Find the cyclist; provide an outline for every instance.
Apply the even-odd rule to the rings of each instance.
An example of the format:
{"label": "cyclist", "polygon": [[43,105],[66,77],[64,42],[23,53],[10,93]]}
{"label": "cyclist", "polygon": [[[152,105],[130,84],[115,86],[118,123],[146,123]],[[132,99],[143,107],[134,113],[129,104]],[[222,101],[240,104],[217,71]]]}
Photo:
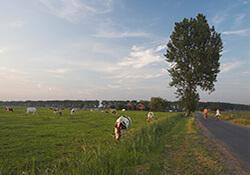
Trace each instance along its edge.
{"label": "cyclist", "polygon": [[219,109],[217,109],[216,112],[216,117],[218,121],[219,119],[221,114],[220,113]]}
{"label": "cyclist", "polygon": [[205,107],[204,112],[204,118],[206,121],[208,111]]}

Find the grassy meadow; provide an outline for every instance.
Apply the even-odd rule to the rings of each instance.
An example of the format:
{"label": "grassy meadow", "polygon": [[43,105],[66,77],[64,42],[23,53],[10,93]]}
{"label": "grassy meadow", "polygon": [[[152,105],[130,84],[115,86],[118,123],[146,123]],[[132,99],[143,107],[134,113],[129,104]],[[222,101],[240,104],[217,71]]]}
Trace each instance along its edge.
{"label": "grassy meadow", "polygon": [[[119,111],[117,115],[109,114],[99,111],[77,111],[75,116],[70,116],[70,110],[62,110],[63,116],[53,114],[52,110],[44,108],[38,108],[40,115],[26,115],[26,108],[14,108],[14,113],[5,111],[2,107],[0,111],[0,174],[108,174],[195,174],[199,173],[212,174],[226,174],[228,170],[224,167],[223,163],[219,161],[219,153],[210,150],[208,145],[206,139],[200,136],[200,130],[196,128],[194,117],[185,118],[183,113],[177,113],[155,112],[155,120],[151,122],[146,122],[147,111],[127,111],[123,112]],[[131,117],[133,125],[127,136],[123,136],[118,142],[113,138],[114,124],[117,118],[122,115],[126,115]]]}

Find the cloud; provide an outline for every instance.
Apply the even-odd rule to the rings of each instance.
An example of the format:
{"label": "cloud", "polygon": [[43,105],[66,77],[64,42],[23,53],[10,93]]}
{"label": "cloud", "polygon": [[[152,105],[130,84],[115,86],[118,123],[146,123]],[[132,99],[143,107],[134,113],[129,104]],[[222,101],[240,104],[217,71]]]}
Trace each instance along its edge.
{"label": "cloud", "polygon": [[227,14],[225,13],[219,12],[221,13],[217,13],[212,19],[212,23],[215,25],[218,25],[225,21],[227,17]]}
{"label": "cloud", "polygon": [[121,27],[119,23],[118,26],[114,21],[110,19],[107,19],[103,22],[98,25],[100,26],[96,28],[97,30],[96,34],[94,34],[91,36],[102,38],[134,38],[138,37],[147,38],[153,38],[153,36],[151,34],[139,29],[135,30],[134,29],[132,30],[125,27]]}
{"label": "cloud", "polygon": [[80,19],[89,15],[96,14],[101,14],[110,12],[112,8],[112,0],[107,0],[101,1],[97,0],[86,2],[88,1],[84,2],[77,0],[60,0],[56,1],[48,0],[40,0],[43,4],[51,10],[53,14],[55,14],[57,17],[62,18],[72,23],[77,23]]}
{"label": "cloud", "polygon": [[249,0],[240,0],[241,3],[247,5],[249,2]]}
{"label": "cloud", "polygon": [[121,88],[121,86],[115,85],[108,85],[110,84],[106,85],[110,88],[116,89],[117,88]]}
{"label": "cloud", "polygon": [[159,51],[159,47],[158,46],[156,50],[152,49],[145,49],[142,47],[138,47],[134,45],[132,48],[130,54],[129,52],[129,57],[126,57],[120,62],[118,64],[119,67],[126,67],[130,66],[135,69],[138,69],[144,67],[148,65],[150,65],[164,61],[162,60],[164,59],[157,54],[157,55],[154,53]]}
{"label": "cloud", "polygon": [[8,24],[8,26],[15,28],[20,28],[24,26],[25,26],[26,22],[22,20],[15,20],[17,21],[13,21]]}
{"label": "cloud", "polygon": [[234,34],[244,36],[249,36],[250,28],[248,29],[239,30],[231,31],[227,31],[221,33],[227,35]]}
{"label": "cloud", "polygon": [[166,48],[166,45],[160,45],[160,47],[159,45],[155,51],[156,52],[160,51]]}
{"label": "cloud", "polygon": [[231,63],[223,63],[221,66],[221,73],[226,73],[234,69],[241,67],[241,65],[244,63],[240,62],[235,62]]}
{"label": "cloud", "polygon": [[244,14],[241,14],[237,15],[236,20],[235,18],[235,23],[236,25],[240,25],[242,22],[242,21],[246,15],[247,14],[242,13]]}
{"label": "cloud", "polygon": [[7,75],[14,74],[18,75],[22,74],[23,75],[28,74],[28,72],[25,72],[25,71],[12,68],[6,67],[0,67],[0,72],[3,74]]}
{"label": "cloud", "polygon": [[69,71],[69,69],[60,68],[60,69],[51,70],[47,70],[47,72],[56,73],[60,73],[61,74],[65,73]]}
{"label": "cloud", "polygon": [[8,48],[5,47],[1,47],[0,50],[0,54],[4,53],[8,51]]}
{"label": "cloud", "polygon": [[103,38],[121,38],[136,37],[151,38],[151,35],[149,33],[143,32],[138,32],[124,31],[120,32],[114,31],[106,31],[102,30],[97,34],[96,34],[92,36]]}

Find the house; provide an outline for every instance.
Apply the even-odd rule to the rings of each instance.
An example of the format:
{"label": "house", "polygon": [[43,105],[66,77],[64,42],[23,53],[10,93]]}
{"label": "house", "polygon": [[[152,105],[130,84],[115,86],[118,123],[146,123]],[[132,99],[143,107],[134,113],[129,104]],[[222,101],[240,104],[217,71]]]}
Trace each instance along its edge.
{"label": "house", "polygon": [[128,110],[132,110],[133,108],[133,104],[130,102],[129,101],[126,105],[126,109]]}
{"label": "house", "polygon": [[137,104],[136,107],[137,110],[149,110],[149,107],[146,105],[140,102],[140,103]]}

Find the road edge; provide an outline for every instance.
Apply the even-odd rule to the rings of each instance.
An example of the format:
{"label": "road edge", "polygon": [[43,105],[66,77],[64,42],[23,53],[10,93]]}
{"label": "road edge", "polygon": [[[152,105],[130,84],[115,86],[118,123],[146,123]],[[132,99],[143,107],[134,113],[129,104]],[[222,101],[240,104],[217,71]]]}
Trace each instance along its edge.
{"label": "road edge", "polygon": [[195,123],[196,127],[200,130],[201,137],[202,136],[209,140],[208,141],[207,143],[209,148],[213,151],[219,152],[220,156],[220,160],[219,161],[223,162],[226,167],[232,175],[250,175],[248,163],[241,158],[238,154],[233,151],[233,150],[229,145],[222,141],[214,137],[212,133],[205,127],[203,126],[199,120],[198,120],[196,114],[195,116]]}

